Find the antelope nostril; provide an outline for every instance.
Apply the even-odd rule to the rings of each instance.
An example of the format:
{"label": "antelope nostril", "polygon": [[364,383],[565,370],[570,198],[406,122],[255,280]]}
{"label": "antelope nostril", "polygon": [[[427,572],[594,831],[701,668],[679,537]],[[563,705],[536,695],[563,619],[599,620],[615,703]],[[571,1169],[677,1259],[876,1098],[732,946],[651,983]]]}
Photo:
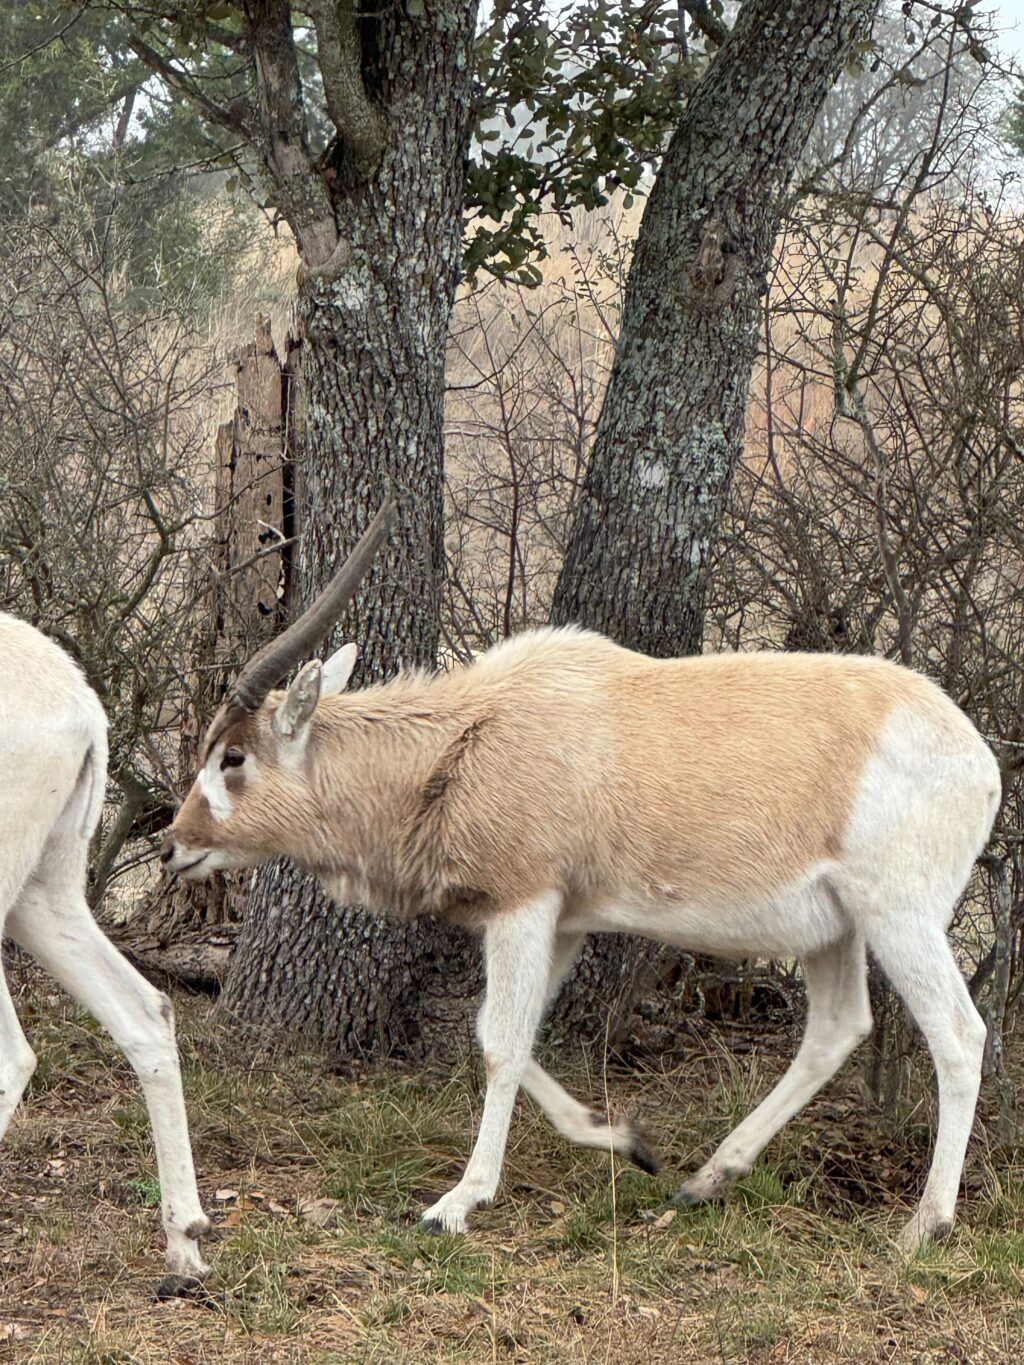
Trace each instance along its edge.
{"label": "antelope nostril", "polygon": [[161,863],[166,865],[171,859],[174,853],[174,847],[173,843],[167,843],[159,854]]}

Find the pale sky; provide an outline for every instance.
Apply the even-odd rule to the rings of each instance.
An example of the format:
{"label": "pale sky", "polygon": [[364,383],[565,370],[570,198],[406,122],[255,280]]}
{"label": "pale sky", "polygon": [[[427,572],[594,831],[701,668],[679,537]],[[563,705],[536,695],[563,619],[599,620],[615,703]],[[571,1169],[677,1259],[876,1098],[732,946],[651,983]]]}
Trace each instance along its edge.
{"label": "pale sky", "polygon": [[1020,63],[1024,66],[1024,0],[1000,0],[1000,3],[979,6],[982,11],[991,8],[995,14],[997,27],[1002,31],[999,37],[999,45],[1008,54],[1014,55]]}

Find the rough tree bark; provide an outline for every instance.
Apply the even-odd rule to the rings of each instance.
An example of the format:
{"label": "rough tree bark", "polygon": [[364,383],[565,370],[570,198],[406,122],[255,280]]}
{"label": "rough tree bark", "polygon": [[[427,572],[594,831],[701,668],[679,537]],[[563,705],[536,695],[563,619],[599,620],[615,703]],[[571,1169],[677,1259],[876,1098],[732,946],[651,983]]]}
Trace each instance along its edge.
{"label": "rough tree bark", "polygon": [[[416,21],[393,9],[376,7],[363,41],[362,79],[374,98],[355,143],[349,140],[325,182],[332,199],[331,223],[313,235],[298,275],[303,381],[301,452],[295,477],[299,539],[296,604],[307,602],[354,543],[389,490],[398,496],[399,525],[335,637],[356,639],[364,651],[355,684],[387,676],[403,665],[433,666],[436,659],[443,564],[443,371],[447,328],[460,260],[464,158],[467,152],[475,4],[431,5]],[[260,1032],[287,1030],[338,1058],[414,1055],[465,1044],[465,998],[478,985],[478,953],[465,936],[423,920],[407,928],[329,903],[310,880],[289,867],[258,875],[223,999],[225,1008]],[[325,40],[345,15],[332,5],[307,6]],[[327,95],[336,123],[346,117],[339,104],[354,93],[340,80]]]}
{"label": "rough tree bark", "polygon": [[[815,117],[854,43],[868,36],[878,0],[747,0],[699,85],[690,97],[667,151],[641,223],[625,294],[618,347],[552,608],[555,623],[576,622],[602,631],[628,646],[656,656],[683,655],[701,650],[708,572],[733,472],[740,457],[748,390],[757,347],[761,300],[785,196]],[[558,1036],[604,1037],[611,1003],[613,1040],[659,953],[651,947],[612,939],[591,944],[554,1010],[553,1027]]]}
{"label": "rough tree bark", "polygon": [[[215,535],[209,563],[196,563],[193,571],[204,578],[206,595],[189,662],[189,696],[184,703],[179,728],[178,770],[188,780],[196,769],[203,729],[217,707],[238,663],[266,643],[283,626],[282,595],[289,567],[291,488],[287,478],[288,416],[296,344],[289,336],[283,363],[276,353],[268,319],[256,316],[253,341],[230,355],[237,401],[232,417],[218,427],[215,441],[214,514]],[[175,881],[158,896],[147,917],[146,932],[163,942],[189,928],[238,920],[245,905],[240,878],[217,874],[208,884]]]}

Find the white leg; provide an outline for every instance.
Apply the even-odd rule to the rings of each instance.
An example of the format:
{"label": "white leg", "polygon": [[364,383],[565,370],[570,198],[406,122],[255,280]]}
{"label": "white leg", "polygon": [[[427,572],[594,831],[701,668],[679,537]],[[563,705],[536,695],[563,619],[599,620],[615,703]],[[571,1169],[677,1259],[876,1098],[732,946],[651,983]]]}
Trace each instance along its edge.
{"label": "white leg", "polygon": [[604,1112],[589,1108],[567,1092],[532,1058],[524,1070],[521,1081],[522,1088],[542,1109],[559,1134],[576,1145],[613,1151],[649,1174],[657,1173],[659,1163],[648,1138],[639,1127],[627,1118],[618,1118],[612,1122]]}
{"label": "white leg", "polygon": [[760,1105],[726,1137],[709,1161],[684,1184],[676,1200],[682,1203],[694,1203],[722,1196],[735,1179],[748,1173],[762,1149],[834,1074],[871,1029],[864,942],[852,937],[804,961],[808,1006],[807,1022],[802,1043],[788,1071]]}
{"label": "white leg", "polygon": [[161,1190],[163,1223],[167,1239],[167,1267],[174,1273],[189,1276],[210,1273],[199,1252],[197,1239],[210,1229],[198,1196],[188,1133],[170,1001],[138,974],[100,931],[78,891],[67,888],[67,900],[56,901],[53,889],[33,883],[23,894],[11,914],[7,931],[92,1013],[124,1051],[140,1080],[150,1114]]}
{"label": "white leg", "polygon": [[[566,1092],[532,1057],[522,1073],[521,1088],[539,1105],[560,1136],[577,1145],[614,1151],[651,1174],[657,1171],[658,1163],[649,1141],[637,1125],[624,1118],[610,1122],[607,1115],[586,1106]],[[578,955],[586,936],[559,934],[556,938],[549,977],[545,1009],[549,1007]]]}
{"label": "white leg", "polygon": [[[24,792],[13,785],[0,788],[0,895],[0,939],[6,931],[6,921],[44,847],[47,828],[59,811],[62,798],[59,773],[54,772],[53,790],[40,784]],[[0,962],[0,1137],[2,1141],[14,1112],[35,1069],[36,1057],[21,1028]]]}
{"label": "white leg", "polygon": [[2,969],[0,967],[0,1142],[2,1140],[10,1121],[36,1065],[36,1058],[20,1026]]}
{"label": "white leg", "polygon": [[579,933],[559,933],[555,935],[552,949],[543,1007],[545,1011],[552,1005],[563,982],[577,960],[587,935]]}
{"label": "white leg", "polygon": [[939,1097],[938,1129],[932,1163],[920,1204],[902,1232],[901,1243],[909,1252],[931,1237],[944,1237],[952,1228],[966,1150],[971,1131],[980,1083],[986,1027],[974,1006],[945,934],[932,917],[904,918],[891,934],[876,925],[871,934],[870,946],[892,984],[912,1014],[927,1041],[937,1073]]}
{"label": "white leg", "polygon": [[[31,771],[36,761],[45,762],[52,781],[32,784],[0,783],[0,938],[7,931],[5,927],[9,912],[18,899],[45,846],[47,834],[67,798],[67,784],[74,781],[74,755],[57,755],[51,764],[44,755],[38,758],[27,751],[12,754],[14,770]],[[35,1069],[37,1059],[21,1028],[0,963],[0,1142],[4,1136],[14,1112]]]}
{"label": "white leg", "polygon": [[499,1182],[511,1116],[519,1084],[529,1063],[536,1032],[544,1010],[557,921],[561,906],[561,895],[550,891],[518,910],[504,913],[487,926],[483,939],[488,991],[477,1024],[488,1080],[483,1116],[472,1154],[461,1181],[422,1215],[424,1220],[444,1232],[465,1232],[467,1213],[493,1200]]}

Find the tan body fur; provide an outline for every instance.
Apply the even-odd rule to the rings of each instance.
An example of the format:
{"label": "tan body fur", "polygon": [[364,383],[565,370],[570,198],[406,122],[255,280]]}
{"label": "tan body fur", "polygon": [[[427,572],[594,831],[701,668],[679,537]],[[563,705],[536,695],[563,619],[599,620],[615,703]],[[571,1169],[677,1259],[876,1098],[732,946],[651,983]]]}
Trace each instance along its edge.
{"label": "tan body fur", "polygon": [[[320,696],[319,665],[306,666],[288,693],[274,693],[252,714],[226,707],[210,727],[202,772],[171,830],[166,855],[172,868],[194,875],[286,854],[317,873],[332,892],[405,917],[427,912],[484,929],[490,991],[479,1025],[486,1053],[512,1057],[500,1083],[491,1078],[480,1138],[463,1182],[428,1213],[445,1227],[462,1228],[468,1210],[493,1195],[511,1100],[521,1083],[569,1137],[590,1142],[577,1104],[528,1058],[537,1022],[588,931],[628,929],[671,943],[728,955],[799,955],[805,962],[811,1005],[807,1036],[790,1074],[686,1187],[694,1199],[718,1195],[864,1036],[870,1024],[865,982],[865,948],[869,944],[923,1027],[936,1058],[944,1109],[931,1178],[906,1238],[911,1243],[949,1226],[970,1123],[983,1033],[943,933],[990,828],[999,800],[998,766],[968,719],[928,679],[881,660],[848,656],[728,655],[661,661],[641,657],[587,632],[540,630],[506,641],[463,670],[431,677],[412,675],[351,695]],[[635,1137],[625,1125],[604,1140],[636,1156]]]}
{"label": "tan body fur", "polygon": [[[453,673],[404,675],[382,686],[320,698],[300,773],[274,772],[279,791],[259,808],[242,803],[232,818],[215,829],[216,839],[262,861],[284,851],[346,898],[404,918],[427,912],[482,928],[488,915],[515,907],[550,886],[565,893],[565,917],[578,920],[627,888],[653,903],[700,904],[724,913],[790,884],[808,869],[839,858],[860,777],[885,717],[899,704],[912,704],[957,745],[981,742],[963,714],[926,678],[880,659],[790,654],[721,655],[679,660],[649,660],[588,632],[544,630],[519,636]],[[262,712],[217,734],[221,742],[247,744],[272,763],[271,716],[284,694],[276,693]],[[185,843],[195,841],[187,805],[174,826]],[[206,842],[211,830],[197,789],[194,812]]]}

